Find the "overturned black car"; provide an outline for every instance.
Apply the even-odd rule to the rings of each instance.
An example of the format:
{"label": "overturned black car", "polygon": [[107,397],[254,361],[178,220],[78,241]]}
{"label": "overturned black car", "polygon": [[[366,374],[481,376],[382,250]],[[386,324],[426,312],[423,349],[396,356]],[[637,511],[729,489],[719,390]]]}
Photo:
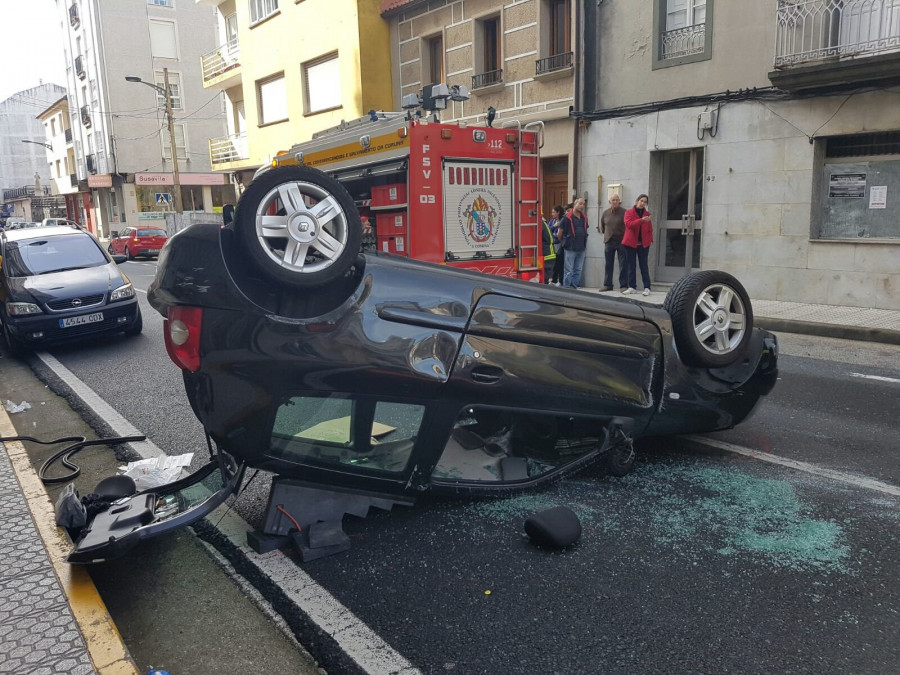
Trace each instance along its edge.
{"label": "overturned black car", "polygon": [[[349,196],[339,182],[304,166],[264,172],[245,192],[230,225],[195,225],[171,238],[160,255],[157,276],[148,294],[151,305],[166,318],[165,338],[170,357],[181,369],[192,409],[221,452],[237,465],[258,468],[310,484],[381,495],[412,496],[427,491],[460,494],[505,493],[550,481],[601,458],[615,474],[625,474],[633,461],[632,440],[641,437],[728,429],[745,419],[777,379],[777,344],[774,335],[753,327],[749,296],[737,280],[724,272],[704,271],[687,276],[671,289],[662,307],[459,270],[376,252],[359,254],[360,221]],[[223,472],[231,489],[239,469]],[[160,525],[150,517],[141,527]]]}

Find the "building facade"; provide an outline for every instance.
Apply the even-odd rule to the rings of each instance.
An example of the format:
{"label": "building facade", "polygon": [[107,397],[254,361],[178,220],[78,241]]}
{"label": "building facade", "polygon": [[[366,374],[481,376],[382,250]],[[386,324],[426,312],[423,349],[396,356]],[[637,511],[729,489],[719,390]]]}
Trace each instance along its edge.
{"label": "building facade", "polygon": [[[99,0],[55,0],[62,27],[75,165],[73,172],[85,191],[83,205],[85,225],[102,238],[112,231],[145,223],[160,223],[176,202],[176,189],[184,211],[213,212],[235,199],[234,190],[225,176],[210,171],[207,139],[221,135],[224,127],[221,97],[203,88],[200,57],[217,43],[215,15],[209,8],[192,2],[169,0],[126,0],[106,3]],[[165,92],[165,77],[168,75],[176,158],[173,164]]]}
{"label": "building facade", "polygon": [[49,179],[47,154],[44,147],[45,142],[45,131],[42,122],[38,119],[38,115],[66,94],[65,88],[55,84],[41,84],[41,85],[19,92],[0,103],[0,190],[7,189],[12,190],[29,186],[34,186],[36,173],[47,186]]}
{"label": "building facade", "polygon": [[50,191],[53,196],[62,197],[65,206],[61,213],[56,213],[45,217],[65,217],[81,224],[83,215],[82,201],[76,170],[73,136],[71,127],[67,96],[63,96],[37,115],[37,119],[43,124]]}
{"label": "building facade", "polygon": [[469,101],[450,102],[441,119],[485,124],[489,108],[494,111],[494,125],[544,121],[544,143],[542,149],[542,210],[547,218],[553,205],[564,205],[571,201],[577,166],[576,126],[568,113],[576,103],[576,75],[582,67],[581,50],[574,48],[580,41],[580,25],[576,21],[572,0],[515,0],[508,2],[493,0],[384,0],[381,13],[390,23],[395,110],[405,94],[417,93],[426,85],[440,83],[465,86],[471,92]]}
{"label": "building facade", "polygon": [[256,168],[267,163],[280,151],[312,137],[315,132],[364,115],[370,110],[390,110],[392,103],[388,25],[380,18],[378,0],[197,0],[216,9],[219,26],[220,41],[202,55],[203,85],[208,92],[224,91],[227,132],[209,140],[209,156],[214,170],[232,173],[239,183],[248,184]]}
{"label": "building facade", "polygon": [[[584,82],[594,105],[575,113],[584,125],[579,191],[587,193],[594,218],[612,190],[622,191],[628,207],[640,193],[649,192],[655,230],[650,256],[653,281],[674,281],[692,269],[724,269],[740,278],[753,298],[900,309],[900,131],[896,87],[900,80],[900,4],[891,0],[762,0],[750,3],[729,3],[718,0],[654,0],[648,3],[603,3],[587,10],[596,13],[587,45],[598,54]],[[589,244],[587,283],[598,286],[603,276],[602,246],[596,237]]]}

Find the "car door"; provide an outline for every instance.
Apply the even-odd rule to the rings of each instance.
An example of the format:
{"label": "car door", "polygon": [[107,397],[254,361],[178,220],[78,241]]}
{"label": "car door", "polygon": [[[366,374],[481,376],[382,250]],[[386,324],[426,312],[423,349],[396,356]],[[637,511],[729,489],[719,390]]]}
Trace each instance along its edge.
{"label": "car door", "polygon": [[582,464],[609,447],[612,437],[620,432],[628,434],[645,427],[653,415],[656,384],[661,372],[661,337],[655,325],[645,320],[642,309],[636,304],[616,302],[578,305],[568,298],[556,302],[536,296],[526,298],[490,292],[479,298],[472,311],[461,347],[442,399],[457,407],[447,411],[455,417],[431,468],[431,485],[476,491],[515,484],[530,485]]}
{"label": "car door", "polygon": [[117,236],[113,241],[113,247],[114,253],[120,254],[124,254],[125,250],[132,228],[126,228],[119,232]]}

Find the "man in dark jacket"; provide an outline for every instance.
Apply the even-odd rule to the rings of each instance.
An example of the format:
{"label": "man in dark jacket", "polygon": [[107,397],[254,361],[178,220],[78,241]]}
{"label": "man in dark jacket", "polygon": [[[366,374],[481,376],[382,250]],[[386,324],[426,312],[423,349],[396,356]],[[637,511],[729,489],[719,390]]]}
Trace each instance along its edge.
{"label": "man in dark jacket", "polygon": [[619,280],[620,290],[624,291],[628,286],[626,258],[626,249],[622,244],[622,240],[625,233],[624,215],[625,211],[621,206],[621,199],[618,194],[613,194],[610,198],[610,208],[604,211],[597,230],[604,234],[605,256],[605,267],[604,286],[600,292],[614,290],[613,283],[614,264],[617,257],[619,264]]}
{"label": "man in dark jacket", "polygon": [[585,202],[584,198],[577,198],[574,202],[571,210],[567,212],[562,221],[560,228],[561,236],[564,237],[562,247],[565,251],[565,273],[563,286],[577,289],[580,285],[586,251],[586,245],[588,234],[588,226],[586,213],[584,212]]}

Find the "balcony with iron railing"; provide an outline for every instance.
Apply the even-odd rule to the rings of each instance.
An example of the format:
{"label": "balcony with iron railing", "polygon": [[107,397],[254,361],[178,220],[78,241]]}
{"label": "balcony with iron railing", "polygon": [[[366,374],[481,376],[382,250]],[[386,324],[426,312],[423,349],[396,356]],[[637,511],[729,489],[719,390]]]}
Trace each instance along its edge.
{"label": "balcony with iron railing", "polygon": [[68,11],[69,13],[70,24],[72,27],[76,27],[80,24],[80,19],[77,4],[73,2],[69,7]]}
{"label": "balcony with iron railing", "polygon": [[64,130],[65,141],[67,144],[72,143],[73,139],[73,133],[71,128],[68,128]]}
{"label": "balcony with iron railing", "polygon": [[660,34],[660,47],[659,52],[661,60],[680,58],[702,53],[705,49],[706,37],[706,23],[700,23],[693,25],[666,31]]}
{"label": "balcony with iron railing", "polygon": [[97,173],[97,165],[96,158],[94,154],[90,154],[86,156],[86,164],[88,173],[93,174]]}
{"label": "balcony with iron railing", "polygon": [[552,73],[556,73],[573,68],[573,52],[565,52],[536,60],[535,75],[538,77]]}
{"label": "balcony with iron railing", "polygon": [[241,76],[240,45],[236,37],[226,43],[201,56],[201,66],[203,83],[205,87],[217,86],[223,88],[233,86]]}
{"label": "balcony with iron railing", "polygon": [[91,127],[92,123],[91,118],[89,107],[87,105],[80,107],[80,116],[82,125],[86,127]]}
{"label": "balcony with iron railing", "polygon": [[503,69],[497,69],[474,75],[472,78],[472,90],[482,89],[503,83]]}
{"label": "balcony with iron railing", "polygon": [[77,76],[81,79],[85,79],[86,75],[86,72],[84,68],[83,56],[79,55],[75,59],[74,63]]}
{"label": "balcony with iron railing", "polygon": [[246,133],[241,134],[235,134],[220,138],[210,139],[209,144],[210,163],[213,169],[231,168],[237,163],[249,161],[249,154]]}
{"label": "balcony with iron railing", "polygon": [[774,85],[790,90],[811,89],[843,84],[863,84],[886,83],[900,80],[900,0],[778,0],[776,12],[776,37],[774,69],[768,76]]}
{"label": "balcony with iron railing", "polygon": [[72,189],[73,189],[77,190],[79,181],[78,182],[78,177],[77,173],[72,173],[69,177]]}

